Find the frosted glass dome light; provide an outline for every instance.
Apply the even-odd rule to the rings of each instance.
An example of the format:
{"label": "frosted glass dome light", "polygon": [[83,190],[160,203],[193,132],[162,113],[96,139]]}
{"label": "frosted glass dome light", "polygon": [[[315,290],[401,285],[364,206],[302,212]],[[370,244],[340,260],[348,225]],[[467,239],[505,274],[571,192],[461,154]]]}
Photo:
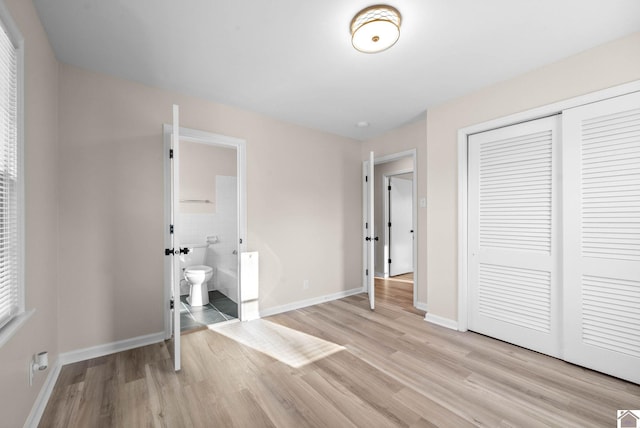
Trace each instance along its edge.
{"label": "frosted glass dome light", "polygon": [[397,9],[387,5],[374,5],[366,8],[362,10],[352,19],[351,24],[352,44],[356,50],[366,53],[375,53],[383,51],[389,48],[395,44],[399,38],[400,32],[401,16]]}

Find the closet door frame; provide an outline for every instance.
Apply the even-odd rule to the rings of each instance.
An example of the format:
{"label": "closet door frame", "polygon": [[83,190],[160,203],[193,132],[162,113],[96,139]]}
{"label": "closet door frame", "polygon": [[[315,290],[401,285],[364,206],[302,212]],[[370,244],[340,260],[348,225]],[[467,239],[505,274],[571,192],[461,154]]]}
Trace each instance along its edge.
{"label": "closet door frame", "polygon": [[640,80],[613,87],[533,109],[463,128],[458,131],[458,316],[457,323],[452,323],[451,327],[455,326],[460,331],[468,331],[468,311],[469,307],[468,290],[468,207],[468,140],[470,135],[520,123],[538,119],[558,114],[565,110],[587,104],[635,92],[640,92]]}

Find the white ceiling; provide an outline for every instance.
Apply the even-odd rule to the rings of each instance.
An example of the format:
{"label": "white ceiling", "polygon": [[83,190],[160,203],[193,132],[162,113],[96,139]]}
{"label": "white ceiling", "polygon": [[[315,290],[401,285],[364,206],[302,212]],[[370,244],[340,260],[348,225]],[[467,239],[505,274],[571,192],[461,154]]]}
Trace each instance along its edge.
{"label": "white ceiling", "polygon": [[[364,54],[352,49],[348,25],[355,13],[376,1],[350,0],[33,0],[59,60],[80,67],[248,109],[290,122],[358,139],[368,139],[404,124],[420,116],[431,106],[640,30],[640,0],[388,0],[403,16],[400,40],[390,50],[377,54]],[[357,128],[358,121],[370,122],[369,128]]]}

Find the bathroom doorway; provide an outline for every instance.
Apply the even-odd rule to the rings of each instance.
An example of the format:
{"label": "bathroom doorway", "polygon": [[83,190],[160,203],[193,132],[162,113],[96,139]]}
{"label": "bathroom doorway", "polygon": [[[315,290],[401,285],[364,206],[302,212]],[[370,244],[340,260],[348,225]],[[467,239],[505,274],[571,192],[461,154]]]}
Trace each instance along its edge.
{"label": "bathroom doorway", "polygon": [[242,307],[240,300],[240,255],[246,249],[246,223],[245,144],[242,140],[180,127],[179,150],[171,151],[171,127],[165,126],[165,148],[176,168],[178,179],[178,200],[173,206],[174,214],[173,225],[169,219],[173,201],[170,192],[172,177],[170,162],[165,164],[165,211],[168,226],[165,232],[165,243],[170,242],[172,232],[177,239],[183,252],[175,255],[179,260],[180,283],[179,294],[172,291],[170,257],[165,264],[165,297],[169,310],[165,311],[165,326],[167,338],[172,334],[172,310],[179,311],[180,330],[182,334],[222,322],[231,322],[241,319]]}
{"label": "bathroom doorway", "polygon": [[[180,285],[180,298],[181,332],[185,332],[200,329],[212,324],[238,319],[238,260],[237,171],[237,151],[234,147],[221,146],[185,139],[180,142],[179,172],[180,196],[178,224],[174,225],[181,231],[181,246],[189,249],[190,253],[180,255],[180,268],[183,273]],[[206,279],[205,283],[199,283],[202,278]]]}

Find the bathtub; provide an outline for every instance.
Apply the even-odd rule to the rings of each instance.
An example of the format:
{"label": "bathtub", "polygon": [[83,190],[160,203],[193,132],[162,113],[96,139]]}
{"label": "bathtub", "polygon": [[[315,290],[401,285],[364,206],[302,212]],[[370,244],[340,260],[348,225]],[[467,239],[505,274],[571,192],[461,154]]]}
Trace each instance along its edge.
{"label": "bathtub", "polygon": [[217,267],[214,284],[214,289],[218,290],[224,294],[235,303],[238,304],[238,274],[237,269],[222,267]]}

